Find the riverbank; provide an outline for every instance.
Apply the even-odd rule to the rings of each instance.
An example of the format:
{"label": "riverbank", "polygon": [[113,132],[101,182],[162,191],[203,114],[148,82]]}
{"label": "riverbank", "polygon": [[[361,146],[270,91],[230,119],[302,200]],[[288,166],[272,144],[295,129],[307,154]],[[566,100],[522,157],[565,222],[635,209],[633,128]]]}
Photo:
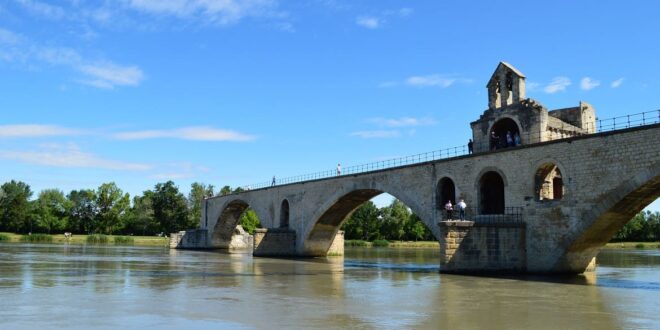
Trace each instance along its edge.
{"label": "riverbank", "polygon": [[[95,238],[89,238],[90,235],[73,235],[69,238],[65,238],[63,234],[46,235],[48,234],[33,234],[45,238],[45,240],[38,240],[33,242],[38,242],[60,244],[99,244],[122,245],[149,246],[158,246],[167,247],[169,244],[169,237],[145,236],[132,236],[110,235],[93,235]],[[22,242],[26,242],[24,237],[28,235],[26,235],[2,232],[4,233],[0,233],[0,242],[10,242],[15,243]],[[99,240],[100,236],[105,238]]]}
{"label": "riverbank", "polygon": [[[439,248],[439,243],[436,241],[391,241],[385,244],[386,241],[379,241],[371,242],[359,240],[345,240],[345,246],[360,247],[381,247],[404,248]],[[607,243],[604,248],[611,249],[660,249],[660,242],[614,242],[610,243]]]}
{"label": "riverbank", "polygon": [[660,249],[660,242],[611,242],[606,244],[605,248],[612,249]]}

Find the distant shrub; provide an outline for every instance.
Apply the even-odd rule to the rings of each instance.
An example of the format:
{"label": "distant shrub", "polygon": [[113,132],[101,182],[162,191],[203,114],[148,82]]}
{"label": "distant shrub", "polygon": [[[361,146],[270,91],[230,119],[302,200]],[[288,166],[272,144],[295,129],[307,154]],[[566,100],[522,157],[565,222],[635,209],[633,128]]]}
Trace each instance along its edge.
{"label": "distant shrub", "polygon": [[4,234],[0,234],[0,241],[9,241],[10,239],[10,237],[8,235]]}
{"label": "distant shrub", "polygon": [[21,241],[24,242],[29,242],[34,243],[38,242],[45,243],[53,242],[53,238],[51,235],[45,234],[32,234],[30,235],[24,235],[21,237]]}
{"label": "distant shrub", "polygon": [[109,240],[108,236],[101,234],[91,234],[93,235],[88,235],[86,239],[86,242],[92,244],[106,244],[110,241]]}
{"label": "distant shrub", "polygon": [[644,249],[645,247],[645,245],[641,243],[639,243],[635,245],[635,248],[640,249]]}
{"label": "distant shrub", "polygon": [[368,243],[366,241],[362,240],[346,240],[344,244],[345,246],[356,247],[367,247],[368,245]]}
{"label": "distant shrub", "polygon": [[133,245],[134,243],[134,239],[133,237],[125,236],[117,236],[115,237],[114,238],[114,244],[117,245]]}
{"label": "distant shrub", "polygon": [[380,239],[378,240],[374,240],[373,242],[373,246],[376,247],[385,247],[389,246],[389,241]]}

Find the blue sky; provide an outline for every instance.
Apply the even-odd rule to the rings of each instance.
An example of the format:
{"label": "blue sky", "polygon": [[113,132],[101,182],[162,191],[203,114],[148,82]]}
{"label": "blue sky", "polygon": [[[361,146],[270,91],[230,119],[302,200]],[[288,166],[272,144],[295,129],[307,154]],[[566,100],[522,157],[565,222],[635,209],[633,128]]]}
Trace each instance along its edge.
{"label": "blue sky", "polygon": [[470,135],[469,124],[487,107],[486,82],[499,60],[511,63],[527,75],[528,95],[552,109],[577,105],[581,99],[594,105],[600,118],[660,109],[660,36],[660,2],[576,1],[479,1],[465,2],[411,1],[143,0],[70,1],[7,0],[0,5],[0,182],[16,179],[28,182],[34,190],[55,187],[65,190],[95,187],[111,180],[133,195],[152,188],[155,183],[173,179],[185,193],[192,181],[235,186],[333,168],[338,161],[346,166],[465,144]]}

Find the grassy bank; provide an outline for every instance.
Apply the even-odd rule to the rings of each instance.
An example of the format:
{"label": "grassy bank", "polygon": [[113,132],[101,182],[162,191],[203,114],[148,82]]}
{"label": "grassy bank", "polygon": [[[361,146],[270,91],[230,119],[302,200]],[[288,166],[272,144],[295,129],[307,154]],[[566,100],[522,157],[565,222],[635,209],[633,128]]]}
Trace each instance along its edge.
{"label": "grassy bank", "polygon": [[606,245],[605,248],[614,249],[660,249],[660,242],[611,242]]}
{"label": "grassy bank", "polygon": [[[388,241],[380,240],[372,242],[365,241],[361,240],[345,240],[345,247],[380,247],[403,248],[438,248],[440,244],[436,241]],[[384,243],[387,242],[387,244]]]}
{"label": "grassy bank", "polygon": [[132,236],[98,235],[74,235],[70,238],[65,238],[63,234],[55,234],[51,235],[43,234],[34,234],[30,236],[20,234],[6,233],[0,233],[0,241],[5,242],[23,242],[64,244],[62,243],[77,244],[101,244],[147,246],[168,246],[169,242],[169,238],[165,237],[147,236]]}

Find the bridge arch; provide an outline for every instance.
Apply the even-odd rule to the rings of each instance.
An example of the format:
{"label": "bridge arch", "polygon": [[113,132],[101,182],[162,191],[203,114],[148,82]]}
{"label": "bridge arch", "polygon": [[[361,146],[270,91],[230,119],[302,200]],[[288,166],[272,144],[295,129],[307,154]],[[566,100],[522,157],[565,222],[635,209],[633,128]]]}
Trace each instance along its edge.
{"label": "bridge arch", "polygon": [[358,189],[358,188],[330,199],[331,202],[325,204],[314,216],[315,221],[311,225],[303,234],[302,241],[302,254],[309,256],[325,256],[342,224],[356,210],[363,204],[375,197],[384,193],[389,193],[410,208],[413,213],[417,215],[437,239],[438,235],[435,226],[433,226],[416,202],[404,196],[399,196],[388,191],[379,189],[369,188]]}
{"label": "bridge arch", "polygon": [[507,185],[505,177],[503,173],[499,169],[488,167],[483,170],[480,174],[477,183],[479,214],[504,214],[505,208],[505,188]]}
{"label": "bridge arch", "polygon": [[436,186],[436,209],[440,210],[444,209],[444,205],[446,204],[448,200],[451,201],[452,205],[456,205],[456,186],[453,179],[448,176],[443,176],[438,182]]}
{"label": "bridge arch", "polygon": [[660,197],[660,163],[655,163],[654,165],[624,179],[621,184],[601,195],[601,201],[592,207],[590,211],[580,215],[584,220],[585,225],[578,229],[578,236],[567,244],[566,252],[555,265],[555,269],[566,272],[581,273],[586,269],[601,247],[611,240],[614,235],[640,211]]}
{"label": "bridge arch", "polygon": [[282,228],[289,228],[289,218],[290,216],[289,203],[287,199],[284,199],[281,204],[280,211],[280,220],[279,227]]}
{"label": "bridge arch", "polygon": [[[243,215],[251,209],[248,201],[241,199],[235,199],[226,203],[219,214],[216,222],[213,228],[212,235],[210,238],[212,247],[217,248],[229,248],[232,241],[232,237],[236,234],[237,227],[240,222]],[[255,210],[253,210],[255,213],[258,221],[257,226],[259,226],[263,217]]]}

